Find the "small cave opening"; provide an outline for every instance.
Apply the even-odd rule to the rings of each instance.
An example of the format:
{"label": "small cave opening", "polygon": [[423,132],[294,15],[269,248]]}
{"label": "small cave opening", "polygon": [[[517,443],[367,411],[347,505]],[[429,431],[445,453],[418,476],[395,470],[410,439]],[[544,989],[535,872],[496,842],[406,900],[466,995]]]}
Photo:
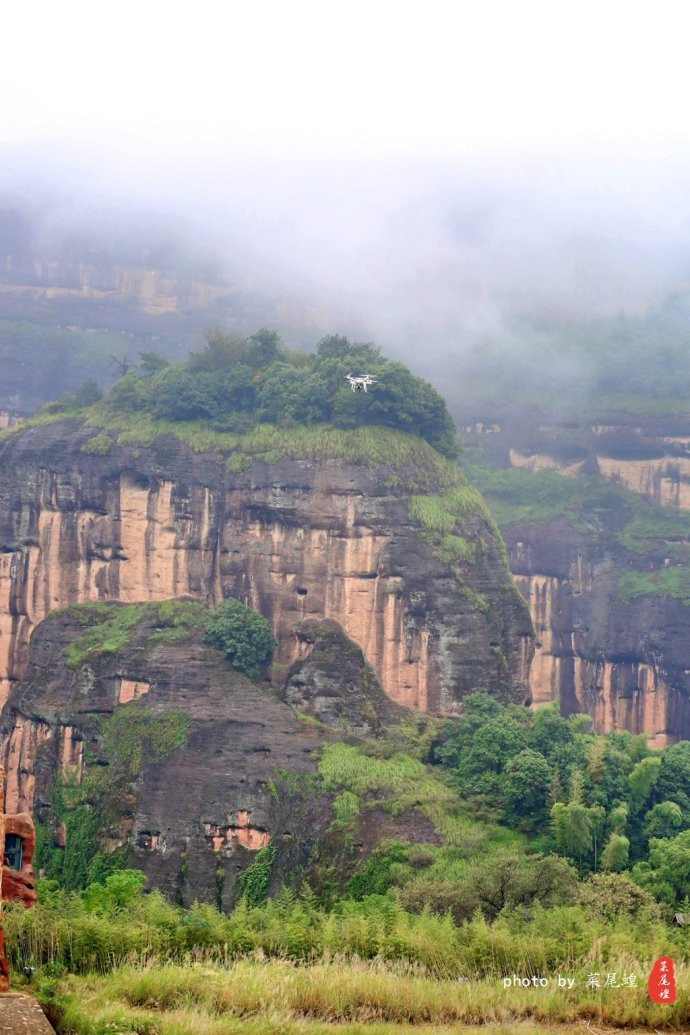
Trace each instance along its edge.
{"label": "small cave opening", "polygon": [[308,591],[306,588],[302,587],[297,587],[295,591],[297,595],[298,595],[303,597],[307,595]]}

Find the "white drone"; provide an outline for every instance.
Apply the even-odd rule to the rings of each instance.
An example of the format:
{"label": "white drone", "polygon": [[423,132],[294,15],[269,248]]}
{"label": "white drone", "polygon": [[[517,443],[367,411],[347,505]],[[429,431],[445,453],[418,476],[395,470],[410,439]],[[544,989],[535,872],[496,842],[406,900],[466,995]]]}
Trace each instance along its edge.
{"label": "white drone", "polygon": [[354,376],[351,373],[346,376],[350,384],[352,392],[363,391],[366,393],[369,385],[377,383],[377,379],[373,379],[370,375]]}

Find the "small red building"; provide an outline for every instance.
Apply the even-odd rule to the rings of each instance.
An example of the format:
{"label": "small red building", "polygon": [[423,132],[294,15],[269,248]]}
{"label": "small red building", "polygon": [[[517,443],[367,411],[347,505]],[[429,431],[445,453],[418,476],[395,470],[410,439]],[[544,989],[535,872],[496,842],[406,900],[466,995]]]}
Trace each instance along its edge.
{"label": "small red building", "polygon": [[[32,863],[35,847],[35,828],[30,814],[2,815],[0,810],[0,845],[5,844],[0,861],[0,902],[21,900],[27,908],[33,906],[37,900]],[[9,984],[9,970],[4,952],[4,936],[0,925],[0,993],[7,991]],[[0,803],[2,800],[2,771],[0,767]]]}
{"label": "small red building", "polygon": [[37,900],[32,862],[35,849],[35,830],[32,818],[28,812],[5,816],[5,839],[0,897],[4,901],[22,900],[27,907],[33,906]]}

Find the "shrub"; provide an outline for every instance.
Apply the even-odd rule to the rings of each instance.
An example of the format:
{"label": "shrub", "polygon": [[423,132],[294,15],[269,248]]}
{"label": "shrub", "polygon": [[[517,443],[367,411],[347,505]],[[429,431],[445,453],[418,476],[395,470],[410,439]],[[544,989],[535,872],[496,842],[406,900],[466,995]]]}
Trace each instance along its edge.
{"label": "shrub", "polygon": [[216,610],[208,615],[204,623],[205,633],[205,642],[223,651],[234,668],[252,678],[256,678],[275,647],[275,641],[269,624],[263,616],[249,609],[233,598],[228,598],[221,603]]}
{"label": "shrub", "polygon": [[588,912],[598,917],[610,919],[623,915],[636,917],[644,908],[652,919],[658,919],[661,911],[650,893],[636,884],[629,876],[619,873],[598,873],[591,876],[581,884],[578,895],[579,900]]}

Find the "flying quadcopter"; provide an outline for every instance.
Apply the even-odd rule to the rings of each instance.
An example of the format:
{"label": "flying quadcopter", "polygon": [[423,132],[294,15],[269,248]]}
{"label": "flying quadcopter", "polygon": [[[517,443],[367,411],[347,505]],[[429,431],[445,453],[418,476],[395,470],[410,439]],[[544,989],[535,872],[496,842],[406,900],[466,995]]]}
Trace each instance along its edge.
{"label": "flying quadcopter", "polygon": [[377,383],[377,379],[372,378],[370,375],[354,376],[351,373],[346,376],[350,384],[352,392],[363,391],[366,393],[369,385]]}

